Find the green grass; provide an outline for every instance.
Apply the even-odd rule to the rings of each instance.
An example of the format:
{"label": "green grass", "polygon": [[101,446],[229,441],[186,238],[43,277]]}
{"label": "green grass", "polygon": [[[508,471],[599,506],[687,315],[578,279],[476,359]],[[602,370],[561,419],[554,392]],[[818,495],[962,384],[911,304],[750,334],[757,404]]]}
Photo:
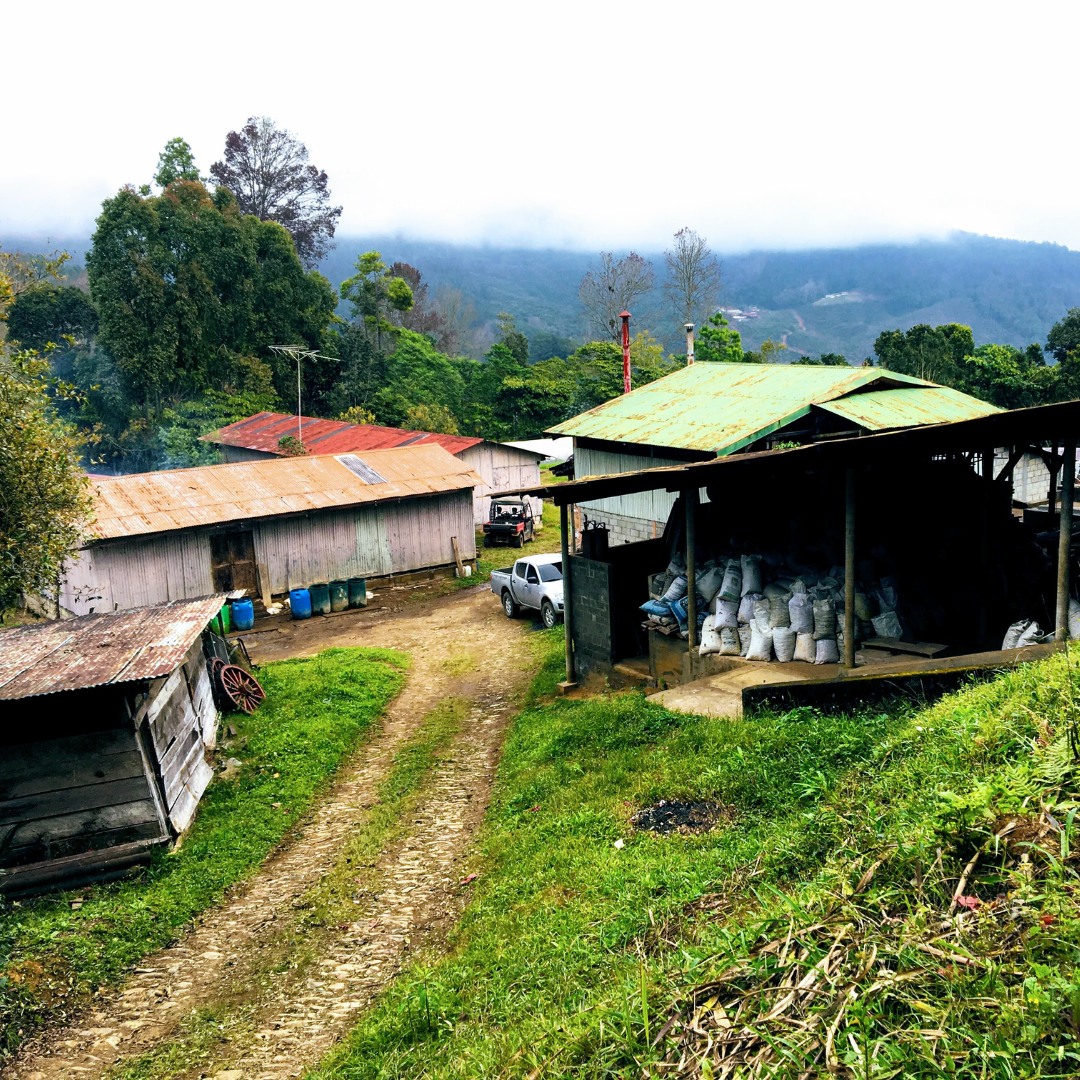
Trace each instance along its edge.
{"label": "green grass", "polygon": [[[330,649],[311,659],[283,661],[260,668],[259,678],[267,692],[267,701],[252,717],[230,716],[240,733],[222,749],[244,763],[235,779],[215,779],[203,796],[196,821],[177,852],[159,852],[141,877],[5,905],[0,912],[0,1049],[10,1051],[41,1022],[62,1020],[98,986],[118,981],[142,956],[168,943],[193,916],[221,899],[228,887],[253,872],[329,781],[345,756],[356,747],[403,682],[408,658],[389,649]],[[70,906],[75,897],[83,901],[78,911]]]}
{"label": "green grass", "polygon": [[510,565],[519,557],[525,555],[557,552],[561,550],[560,519],[559,509],[549,500],[544,500],[542,513],[543,529],[536,533],[533,541],[528,542],[523,549],[506,546],[488,548],[484,546],[482,531],[476,534],[476,568],[470,577],[447,579],[448,589],[466,588],[489,582],[492,571]]}
{"label": "green grass", "polygon": [[[606,1077],[714,1074],[709,1050],[734,1016],[744,1055],[772,1054],[761,1075],[835,1072],[845,1076],[1074,1076],[1080,1071],[1080,924],[1072,833],[1078,800],[1067,730],[1076,723],[1071,662],[1061,657],[1010,672],[925,707],[903,699],[845,714],[802,709],[720,723],[672,713],[635,694],[542,704],[538,695],[555,680],[560,642],[557,630],[547,636],[552,653],[510,735],[474,868],[481,876],[446,957],[420,958],[313,1075],[320,1080],[403,1077]],[[728,823],[702,836],[633,833],[627,818],[661,798],[709,799],[724,804]],[[962,871],[977,851],[981,852],[964,891],[978,912],[948,910]],[[783,982],[811,978],[802,1001],[769,1014],[785,1001]],[[1062,830],[1035,844],[1024,828],[1046,820],[1042,806]],[[1022,823],[1017,844],[991,838],[1009,819]],[[812,966],[827,959],[831,979],[814,980]]]}

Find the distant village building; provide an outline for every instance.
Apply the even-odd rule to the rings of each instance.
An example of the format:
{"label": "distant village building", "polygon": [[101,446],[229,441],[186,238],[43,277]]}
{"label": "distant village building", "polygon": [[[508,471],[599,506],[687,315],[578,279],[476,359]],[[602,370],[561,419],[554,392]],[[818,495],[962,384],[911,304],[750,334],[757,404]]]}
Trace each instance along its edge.
{"label": "distant village building", "polygon": [[[293,415],[263,412],[226,426],[202,437],[203,441],[218,445],[224,462],[262,460],[289,455],[289,449],[280,445],[281,440],[300,436],[308,455],[353,453],[407,446],[440,445],[481,477],[474,491],[474,524],[479,525],[487,520],[490,496],[540,484],[539,463],[546,456],[543,452],[512,444],[502,444],[475,437],[413,431],[377,425],[360,425]],[[540,513],[538,500],[533,512]]]}
{"label": "distant village building", "polygon": [[[574,437],[574,476],[578,480],[771,449],[783,443],[800,444],[984,416],[1000,410],[962,392],[882,369],[700,362],[687,367],[553,427],[548,434]],[[660,489],[581,503],[581,512],[590,520],[607,524],[612,542],[647,540],[662,534],[677,495]],[[704,488],[699,498],[709,501]],[[773,493],[783,498],[794,493]]]}
{"label": "distant village building", "polygon": [[5,720],[0,737],[0,893],[13,894],[120,873],[187,829],[213,772],[205,757],[215,744],[217,716],[201,635],[222,605],[222,595],[145,609],[87,616],[0,631],[0,706]]}
{"label": "distant village building", "polygon": [[61,606],[75,614],[129,609],[243,588],[252,596],[285,594],[291,589],[348,577],[378,577],[455,565],[454,538],[463,561],[475,560],[473,489],[482,482],[476,472],[437,444],[351,454],[285,458],[120,476],[95,485],[93,536],[70,565],[61,592]]}

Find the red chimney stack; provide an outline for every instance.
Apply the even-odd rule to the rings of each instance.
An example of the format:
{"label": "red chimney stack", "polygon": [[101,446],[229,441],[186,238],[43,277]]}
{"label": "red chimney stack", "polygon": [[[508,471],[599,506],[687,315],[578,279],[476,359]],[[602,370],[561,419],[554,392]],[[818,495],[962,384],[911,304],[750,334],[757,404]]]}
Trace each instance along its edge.
{"label": "red chimney stack", "polygon": [[629,321],[632,315],[625,310],[619,314],[622,321],[622,339],[624,386],[624,393],[629,393],[631,388],[630,346],[629,329]]}

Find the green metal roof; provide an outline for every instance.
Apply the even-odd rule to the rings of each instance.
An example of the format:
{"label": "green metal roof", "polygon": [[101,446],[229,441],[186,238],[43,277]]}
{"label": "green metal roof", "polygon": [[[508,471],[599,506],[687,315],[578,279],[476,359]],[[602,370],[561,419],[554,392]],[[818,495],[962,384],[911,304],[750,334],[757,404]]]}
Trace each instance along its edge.
{"label": "green metal roof", "polygon": [[720,456],[733,453],[808,413],[812,407],[870,388],[879,389],[882,397],[902,388],[935,388],[935,384],[882,369],[699,362],[601,405],[550,429],[550,433],[628,443],[714,452]]}
{"label": "green metal roof", "polygon": [[818,407],[836,415],[852,421],[861,427],[873,431],[879,431],[971,419],[1002,411],[994,406],[956,390],[943,387],[924,387],[920,388],[898,388],[853,394],[830,402],[820,403]]}

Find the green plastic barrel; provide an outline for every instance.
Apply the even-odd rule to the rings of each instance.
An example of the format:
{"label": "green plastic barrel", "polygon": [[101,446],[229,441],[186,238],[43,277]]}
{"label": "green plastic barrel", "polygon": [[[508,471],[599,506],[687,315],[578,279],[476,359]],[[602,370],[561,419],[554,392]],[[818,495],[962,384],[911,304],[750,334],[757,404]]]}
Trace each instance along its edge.
{"label": "green plastic barrel", "polygon": [[330,605],[333,612],[339,612],[347,609],[349,605],[348,587],[347,580],[339,580],[330,581],[329,586]]}
{"label": "green plastic barrel", "polygon": [[221,636],[227,635],[231,630],[231,621],[229,605],[225,604],[210,622],[210,628],[212,632]]}
{"label": "green plastic barrel", "polygon": [[331,610],[329,585],[326,583],[313,584],[308,586],[311,602],[311,606],[313,614],[329,614]]}
{"label": "green plastic barrel", "polygon": [[347,580],[349,607],[354,608],[366,607],[367,599],[366,579],[362,578],[352,577]]}

